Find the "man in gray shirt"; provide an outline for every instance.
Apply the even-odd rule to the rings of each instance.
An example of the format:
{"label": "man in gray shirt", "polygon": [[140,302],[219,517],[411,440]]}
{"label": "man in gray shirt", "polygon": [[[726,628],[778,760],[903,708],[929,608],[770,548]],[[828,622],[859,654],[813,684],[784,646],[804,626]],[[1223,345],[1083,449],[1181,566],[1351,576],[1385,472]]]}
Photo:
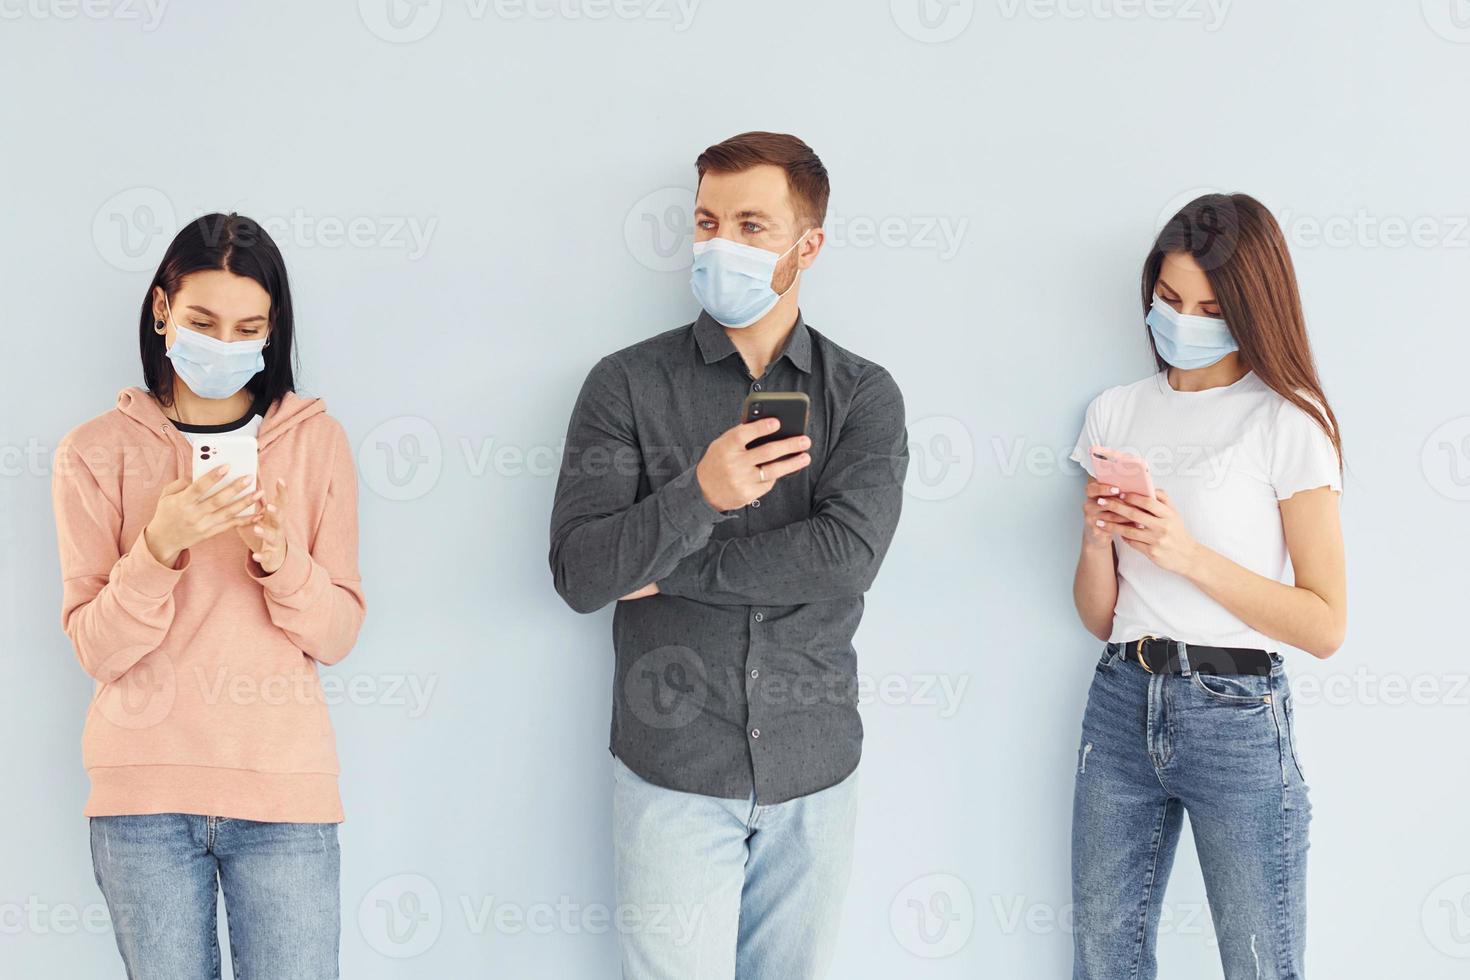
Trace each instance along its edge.
{"label": "man in gray shirt", "polygon": [[[557,590],[575,611],[590,612],[617,601],[613,624],[616,661],[611,747],[614,758],[614,843],[619,912],[638,926],[621,927],[624,975],[630,978],[808,978],[826,973],[851,865],[857,768],[861,747],[854,640],[864,601],[898,523],[907,458],[902,396],[886,370],[842,348],[806,324],[798,307],[799,276],[821,253],[828,188],[827,172],[811,149],[793,136],[748,132],[711,147],[699,156],[692,287],[704,310],[696,321],[603,358],[590,372],[573,410],[552,516],[550,561]],[[795,391],[811,398],[807,434],[749,447],[779,428],[774,419],[737,424],[747,394]]]}

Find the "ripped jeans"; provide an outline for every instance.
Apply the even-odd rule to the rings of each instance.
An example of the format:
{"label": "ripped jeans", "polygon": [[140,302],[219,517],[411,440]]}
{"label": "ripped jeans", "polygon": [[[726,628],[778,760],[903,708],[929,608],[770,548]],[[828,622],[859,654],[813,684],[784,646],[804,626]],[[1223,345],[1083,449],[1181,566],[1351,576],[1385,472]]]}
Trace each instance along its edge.
{"label": "ripped jeans", "polygon": [[1110,644],[1099,662],[1089,694],[1078,757],[1073,820],[1074,980],[1155,980],[1156,942],[1164,894],[1185,810],[1189,814],[1226,980],[1300,980],[1304,975],[1305,879],[1310,803],[1292,732],[1292,707],[1285,672],[1279,656],[1269,677],[1243,675],[1151,674],[1127,656],[1121,644]]}

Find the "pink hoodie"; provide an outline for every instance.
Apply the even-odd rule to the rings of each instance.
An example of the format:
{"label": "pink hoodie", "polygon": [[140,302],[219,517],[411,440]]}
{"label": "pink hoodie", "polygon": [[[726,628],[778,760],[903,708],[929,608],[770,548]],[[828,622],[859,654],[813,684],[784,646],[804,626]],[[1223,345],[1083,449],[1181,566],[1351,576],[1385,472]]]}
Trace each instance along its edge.
{"label": "pink hoodie", "polygon": [[83,755],[93,788],[84,812],[88,816],[177,812],[279,822],[337,822],[342,820],[335,743],[316,667],[341,661],[354,644],[366,609],[357,569],[356,470],[345,433],[319,400],[288,394],[270,406],[258,433],[260,485],[271,495],[277,477],[288,481],[289,502],[286,561],[274,574],[261,574],[236,531],[228,529],[184,552],[174,569],[155,560],[140,534],[154,512],[163,487],[191,470],[190,446],[144,390],[122,390],[116,408],[69,432],[56,452],[53,487],[63,581],[62,623],[84,668],[98,682],[83,732]]}

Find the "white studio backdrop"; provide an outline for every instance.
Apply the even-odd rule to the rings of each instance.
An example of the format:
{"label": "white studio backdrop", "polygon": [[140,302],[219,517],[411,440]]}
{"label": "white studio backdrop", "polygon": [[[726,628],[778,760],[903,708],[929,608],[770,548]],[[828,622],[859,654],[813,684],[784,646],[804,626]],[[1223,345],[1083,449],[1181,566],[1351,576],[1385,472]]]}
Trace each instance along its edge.
{"label": "white studio backdrop", "polygon": [[[857,635],[867,731],[856,863],[833,977],[1061,978],[1070,972],[1069,823],[1080,716],[1097,651],[1069,602],[1082,483],[1065,459],[1093,394],[1151,371],[1137,300],[1139,263],[1169,210],[1204,189],[1245,190],[1274,209],[1290,237],[1321,369],[1345,436],[1352,625],[1346,646],[1327,663],[1291,655],[1313,805],[1308,963],[1333,980],[1460,978],[1470,960],[1470,748],[1464,605],[1470,521],[1470,344],[1464,326],[1470,231],[1463,96],[1470,81],[1470,17],[1452,0],[993,0],[783,3],[776,0],[377,0],[229,5],[189,0],[0,1],[3,377],[0,423],[0,712],[7,805],[0,807],[0,973],[10,977],[105,977],[122,973],[89,861],[79,734],[91,687],[61,631],[49,455],[62,435],[140,381],[134,331],[147,280],[177,226],[202,212],[233,209],[266,223],[285,253],[294,285],[303,389],[324,397],[358,449],[367,623],[355,653],[328,675],[343,772],[343,972],[347,977],[607,978],[617,974],[609,843],[610,613],[578,618],[553,593],[545,552],[557,454],[578,385],[599,356],[694,317],[687,281],[694,156],[708,144],[755,127],[799,134],[824,158],[834,183],[826,251],[804,280],[803,309],[818,330],[890,369],[907,395],[913,459],[904,518]],[[1219,975],[1202,885],[1187,835],[1169,889],[1160,953],[1165,976]]]}

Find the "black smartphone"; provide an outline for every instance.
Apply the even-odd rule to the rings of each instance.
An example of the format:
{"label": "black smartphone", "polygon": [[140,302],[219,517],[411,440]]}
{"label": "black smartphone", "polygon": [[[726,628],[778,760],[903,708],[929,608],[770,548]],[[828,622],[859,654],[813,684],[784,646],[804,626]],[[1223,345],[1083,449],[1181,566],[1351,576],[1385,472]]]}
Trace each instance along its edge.
{"label": "black smartphone", "polygon": [[775,433],[757,438],[748,444],[748,448],[805,434],[808,426],[811,399],[803,392],[753,392],[745,398],[742,414],[742,424],[773,417],[780,421],[780,428]]}

